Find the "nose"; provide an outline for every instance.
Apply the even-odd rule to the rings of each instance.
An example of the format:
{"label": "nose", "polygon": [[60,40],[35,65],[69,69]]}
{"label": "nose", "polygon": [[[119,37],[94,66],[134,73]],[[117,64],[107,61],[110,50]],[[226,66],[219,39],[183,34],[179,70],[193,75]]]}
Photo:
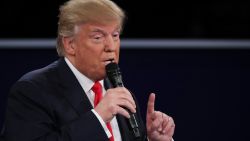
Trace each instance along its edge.
{"label": "nose", "polygon": [[110,52],[111,52],[115,51],[116,47],[115,46],[115,42],[112,35],[108,35],[107,37],[106,35],[105,46],[105,51]]}

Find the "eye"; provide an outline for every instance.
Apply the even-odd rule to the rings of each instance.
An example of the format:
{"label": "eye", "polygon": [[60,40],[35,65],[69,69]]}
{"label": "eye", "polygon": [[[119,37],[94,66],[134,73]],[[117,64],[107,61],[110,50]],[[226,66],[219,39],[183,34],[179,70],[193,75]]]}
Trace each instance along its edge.
{"label": "eye", "polygon": [[103,37],[101,34],[96,34],[98,35],[94,35],[93,38],[95,39],[99,39]]}
{"label": "eye", "polygon": [[113,35],[114,40],[118,40],[120,35],[120,33],[119,32],[115,32]]}
{"label": "eye", "polygon": [[101,34],[95,34],[97,35],[93,35],[92,38],[93,41],[98,43],[103,41],[104,40],[104,36]]}

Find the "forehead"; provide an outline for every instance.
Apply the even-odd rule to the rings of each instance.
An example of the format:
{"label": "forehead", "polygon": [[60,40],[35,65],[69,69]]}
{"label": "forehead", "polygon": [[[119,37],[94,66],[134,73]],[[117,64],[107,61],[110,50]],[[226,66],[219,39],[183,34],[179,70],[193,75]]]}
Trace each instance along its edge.
{"label": "forehead", "polygon": [[96,31],[111,33],[111,32],[120,31],[121,28],[120,23],[115,21],[116,22],[100,23],[91,23],[93,22],[86,23],[79,25],[80,29],[86,32],[98,32]]}

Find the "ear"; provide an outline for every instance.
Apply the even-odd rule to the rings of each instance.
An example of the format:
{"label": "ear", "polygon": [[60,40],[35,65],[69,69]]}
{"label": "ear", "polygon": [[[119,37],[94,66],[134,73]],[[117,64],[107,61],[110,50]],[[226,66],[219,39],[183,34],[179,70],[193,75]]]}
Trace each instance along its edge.
{"label": "ear", "polygon": [[75,55],[75,49],[74,38],[72,37],[63,37],[62,39],[64,47],[65,53],[69,55]]}

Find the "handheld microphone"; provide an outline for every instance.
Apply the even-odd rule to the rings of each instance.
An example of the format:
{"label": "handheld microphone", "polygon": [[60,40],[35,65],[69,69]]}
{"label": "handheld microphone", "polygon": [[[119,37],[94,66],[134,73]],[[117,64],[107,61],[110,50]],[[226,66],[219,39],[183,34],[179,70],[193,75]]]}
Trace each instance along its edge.
{"label": "handheld microphone", "polygon": [[[122,78],[120,70],[117,64],[113,62],[112,62],[107,65],[106,66],[106,73],[108,77],[109,80],[113,86],[114,87],[124,87],[122,80]],[[139,130],[137,122],[135,116],[135,114],[131,112],[131,111],[127,109],[127,110],[129,113],[130,114],[130,118],[128,119],[129,123],[130,126],[133,131],[135,137],[137,138],[141,136]]]}

